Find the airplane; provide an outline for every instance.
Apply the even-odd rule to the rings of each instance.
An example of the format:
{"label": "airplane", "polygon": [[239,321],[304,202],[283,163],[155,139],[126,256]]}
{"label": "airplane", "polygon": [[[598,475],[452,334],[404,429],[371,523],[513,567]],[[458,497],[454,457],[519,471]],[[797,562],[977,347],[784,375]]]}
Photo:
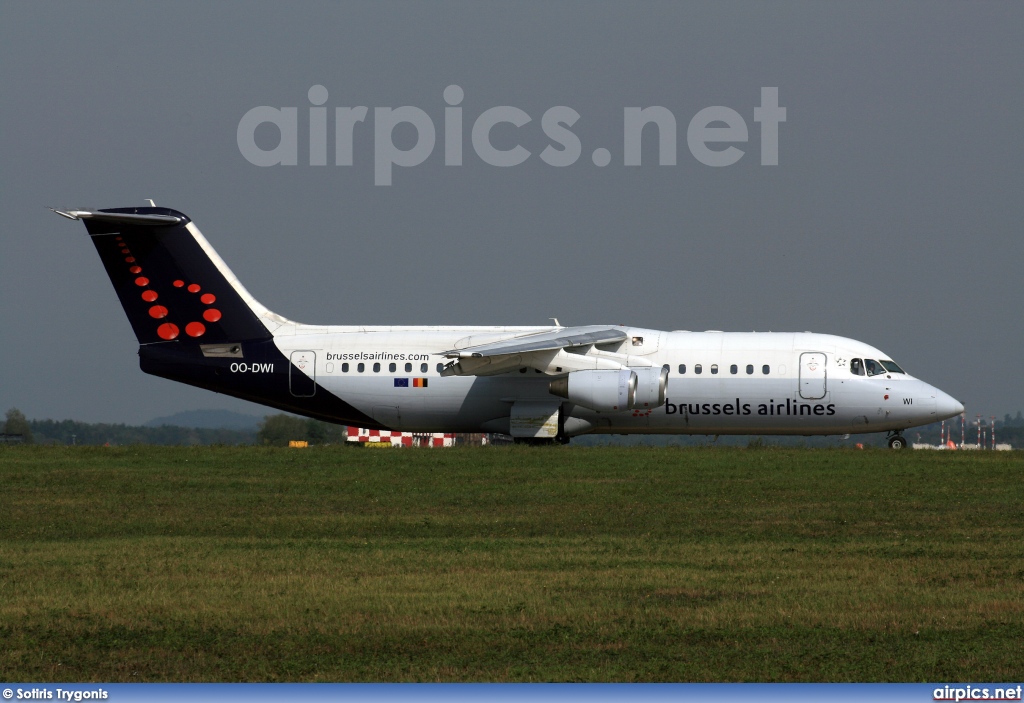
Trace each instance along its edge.
{"label": "airplane", "polygon": [[527,444],[564,443],[583,434],[823,435],[886,432],[889,447],[907,448],[903,430],[960,415],[964,406],[948,394],[908,374],[885,353],[859,341],[827,334],[664,331],[623,325],[549,326],[329,326],[296,323],[265,308],[246,290],[187,215],[151,204],[146,207],[52,211],[85,225],[138,340],[140,365],[144,372],[320,420],[365,428],[421,432],[499,432]]}

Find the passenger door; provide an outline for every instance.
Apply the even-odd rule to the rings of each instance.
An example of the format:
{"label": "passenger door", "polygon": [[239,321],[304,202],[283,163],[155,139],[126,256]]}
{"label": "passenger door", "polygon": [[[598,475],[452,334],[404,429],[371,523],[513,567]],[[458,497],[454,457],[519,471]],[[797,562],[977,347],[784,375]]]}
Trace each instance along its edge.
{"label": "passenger door", "polygon": [[819,399],[825,397],[827,387],[826,354],[817,352],[801,353],[799,376],[799,393],[801,398],[808,399]]}
{"label": "passenger door", "polygon": [[316,356],[314,351],[308,350],[291,351],[290,357],[289,378],[289,388],[292,395],[298,397],[310,397],[314,395],[316,387],[315,380],[315,366]]}

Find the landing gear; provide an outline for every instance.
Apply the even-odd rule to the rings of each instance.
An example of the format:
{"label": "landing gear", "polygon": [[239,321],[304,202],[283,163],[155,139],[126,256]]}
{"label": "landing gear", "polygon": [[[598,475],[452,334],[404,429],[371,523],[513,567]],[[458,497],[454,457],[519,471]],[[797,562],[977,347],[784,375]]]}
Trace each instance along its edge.
{"label": "landing gear", "polygon": [[888,445],[891,449],[900,450],[907,448],[908,446],[907,440],[903,436],[903,435],[897,432],[892,434],[888,437]]}
{"label": "landing gear", "polygon": [[539,446],[553,446],[564,443],[560,440],[556,438],[531,438],[517,437],[513,440],[516,445]]}
{"label": "landing gear", "polygon": [[553,438],[525,438],[521,437],[513,438],[513,442],[518,445],[537,446],[551,446],[568,445],[570,442],[570,438],[560,434]]}

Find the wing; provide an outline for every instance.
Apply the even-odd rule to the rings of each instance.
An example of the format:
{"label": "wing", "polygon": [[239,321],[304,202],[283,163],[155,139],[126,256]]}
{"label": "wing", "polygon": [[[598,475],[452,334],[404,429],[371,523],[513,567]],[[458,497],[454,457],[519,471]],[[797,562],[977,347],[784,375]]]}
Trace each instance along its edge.
{"label": "wing", "polygon": [[575,348],[624,341],[627,337],[626,332],[619,328],[599,326],[584,326],[567,328],[502,341],[441,352],[445,357],[455,359],[490,357]]}
{"label": "wing", "polygon": [[560,373],[578,368],[612,367],[618,368],[622,365],[617,361],[588,356],[586,347],[620,342],[628,338],[623,328],[600,326],[566,328],[511,338],[506,340],[445,351],[442,355],[455,360],[448,363],[442,372],[441,376],[492,375],[508,372],[517,367],[530,366],[538,370],[551,368],[551,373]]}

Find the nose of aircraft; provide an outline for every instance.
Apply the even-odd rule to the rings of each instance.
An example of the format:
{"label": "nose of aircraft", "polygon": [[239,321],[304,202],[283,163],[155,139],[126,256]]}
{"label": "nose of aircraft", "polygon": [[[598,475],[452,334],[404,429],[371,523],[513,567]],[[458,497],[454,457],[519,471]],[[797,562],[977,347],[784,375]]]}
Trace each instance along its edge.
{"label": "nose of aircraft", "polygon": [[936,403],[936,413],[939,419],[943,419],[955,416],[961,414],[964,410],[963,404],[941,390],[936,389],[935,395]]}

